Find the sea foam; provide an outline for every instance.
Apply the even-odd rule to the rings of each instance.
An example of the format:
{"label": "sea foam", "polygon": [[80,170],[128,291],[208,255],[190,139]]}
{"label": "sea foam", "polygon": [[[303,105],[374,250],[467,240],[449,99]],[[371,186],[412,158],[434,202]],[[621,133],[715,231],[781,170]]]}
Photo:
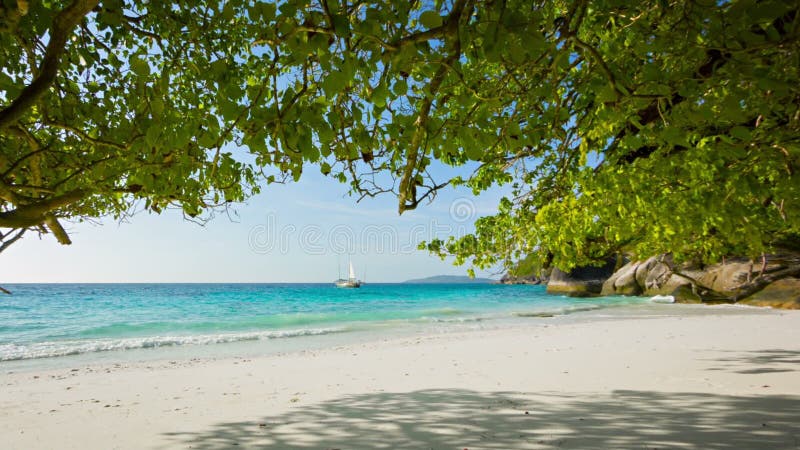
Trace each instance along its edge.
{"label": "sea foam", "polygon": [[326,328],[262,331],[258,332],[203,335],[169,336],[155,336],[136,338],[82,340],[49,341],[24,344],[0,344],[0,361],[7,361],[75,355],[88,353],[121,350],[142,349],[186,345],[203,345],[284,338],[321,335],[344,332],[348,329],[340,326],[339,328]]}

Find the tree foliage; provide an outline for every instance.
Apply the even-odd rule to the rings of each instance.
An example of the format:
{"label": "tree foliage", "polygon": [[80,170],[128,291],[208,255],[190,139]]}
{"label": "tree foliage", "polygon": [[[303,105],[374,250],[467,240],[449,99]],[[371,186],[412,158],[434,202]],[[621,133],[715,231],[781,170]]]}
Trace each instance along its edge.
{"label": "tree foliage", "polygon": [[141,8],[119,1],[75,0],[71,2],[4,2],[0,14],[0,107],[0,227],[12,229],[6,237],[29,228],[53,232],[63,244],[70,241],[57,219],[62,218],[122,217],[134,211],[139,204],[156,213],[173,204],[192,217],[213,206],[242,200],[257,187],[254,168],[234,159],[225,146],[235,141],[239,104],[248,102],[262,90],[246,90],[239,81],[246,76],[237,60],[248,55],[249,38],[236,25],[237,18],[226,18],[216,2],[150,3]]}
{"label": "tree foliage", "polygon": [[[587,2],[574,4],[571,13],[558,17],[546,33],[551,65],[533,77],[532,84],[516,95],[525,96],[534,107],[522,114],[523,134],[542,140],[524,142],[521,150],[508,149],[499,159],[487,159],[470,184],[479,188],[483,179],[495,179],[498,170],[515,170],[515,199],[501,202],[499,215],[478,220],[476,235],[444,243],[437,241],[428,246],[437,253],[454,253],[459,261],[472,257],[472,263],[482,267],[504,258],[506,262],[530,253],[542,268],[554,265],[563,269],[589,264],[620,251],[642,256],[671,252],[678,258],[712,261],[729,254],[753,256],[782,247],[798,247],[800,186],[796,173],[800,159],[800,100],[797,2],[744,2],[727,3],[665,2]],[[526,77],[543,65],[526,70]],[[518,106],[509,95],[509,105]]]}
{"label": "tree foliage", "polygon": [[[582,1],[478,0],[353,2],[329,0],[130,3],[75,0],[32,5],[23,14],[21,1],[0,11],[3,67],[0,71],[0,210],[0,228],[49,227],[48,217],[90,217],[126,214],[138,200],[155,212],[175,203],[192,215],[221,202],[241,200],[261,184],[286,176],[298,179],[310,165],[348,184],[359,197],[390,193],[398,196],[400,213],[412,209],[450,184],[464,184],[479,192],[497,183],[512,183],[515,195],[500,202],[498,215],[477,220],[475,235],[427,243],[427,249],[481,267],[530,255],[542,266],[573,267],[622,251],[645,255],[669,251],[680,257],[712,260],[728,253],[755,255],[794,240],[800,234],[798,166],[800,155],[800,99],[797,1],[745,0],[731,2],[586,0]],[[432,164],[461,165],[473,160],[481,165],[469,178],[433,179]],[[238,157],[224,150],[234,145],[252,156]]]}

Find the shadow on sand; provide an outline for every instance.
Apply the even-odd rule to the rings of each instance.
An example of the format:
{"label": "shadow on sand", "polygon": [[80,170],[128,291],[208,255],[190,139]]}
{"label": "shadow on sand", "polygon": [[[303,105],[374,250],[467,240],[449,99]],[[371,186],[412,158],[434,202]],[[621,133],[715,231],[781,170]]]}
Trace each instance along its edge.
{"label": "shadow on sand", "polygon": [[719,365],[708,370],[727,370],[742,374],[758,374],[771,373],[792,372],[800,370],[800,351],[780,349],[769,349],[749,352],[737,352],[733,356],[715,359]]}
{"label": "shadow on sand", "polygon": [[171,445],[201,449],[246,448],[281,449],[543,449],[547,448],[582,449],[800,449],[800,397],[778,396],[739,397],[696,393],[671,393],[632,391],[617,391],[601,396],[499,392],[481,392],[453,389],[396,393],[378,393],[349,396],[317,404],[298,405],[288,413],[265,417],[251,422],[221,423],[199,433],[174,432],[168,435]]}

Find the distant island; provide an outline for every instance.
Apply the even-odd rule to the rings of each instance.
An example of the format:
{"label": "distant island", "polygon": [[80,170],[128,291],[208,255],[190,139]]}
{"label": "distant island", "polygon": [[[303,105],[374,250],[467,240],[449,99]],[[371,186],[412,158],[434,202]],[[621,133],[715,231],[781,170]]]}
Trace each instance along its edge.
{"label": "distant island", "polygon": [[438,275],[424,278],[407,280],[403,283],[414,284],[450,284],[479,283],[495,283],[498,281],[488,278],[471,278],[467,276],[451,275]]}

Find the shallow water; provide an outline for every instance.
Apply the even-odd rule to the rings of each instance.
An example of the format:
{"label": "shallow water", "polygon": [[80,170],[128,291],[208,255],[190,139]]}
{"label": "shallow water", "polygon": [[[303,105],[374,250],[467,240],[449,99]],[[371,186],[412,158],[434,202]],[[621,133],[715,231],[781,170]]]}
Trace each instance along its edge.
{"label": "shallow water", "polygon": [[443,332],[513,325],[521,321],[548,320],[573,314],[577,320],[598,320],[621,315],[667,315],[677,312],[678,306],[658,304],[644,297],[609,297],[578,299],[546,295],[543,286],[476,284],[367,284],[359,289],[337,289],[329,284],[26,284],[6,286],[15,294],[0,297],[0,362],[39,359],[53,360],[71,356],[105,353],[111,360],[143,355],[140,351],[180,347],[197,354],[203,348],[215,347],[214,353],[234,348],[231,343],[259,342],[261,350],[270,352],[300,349],[358,339],[393,336],[411,332]]}

